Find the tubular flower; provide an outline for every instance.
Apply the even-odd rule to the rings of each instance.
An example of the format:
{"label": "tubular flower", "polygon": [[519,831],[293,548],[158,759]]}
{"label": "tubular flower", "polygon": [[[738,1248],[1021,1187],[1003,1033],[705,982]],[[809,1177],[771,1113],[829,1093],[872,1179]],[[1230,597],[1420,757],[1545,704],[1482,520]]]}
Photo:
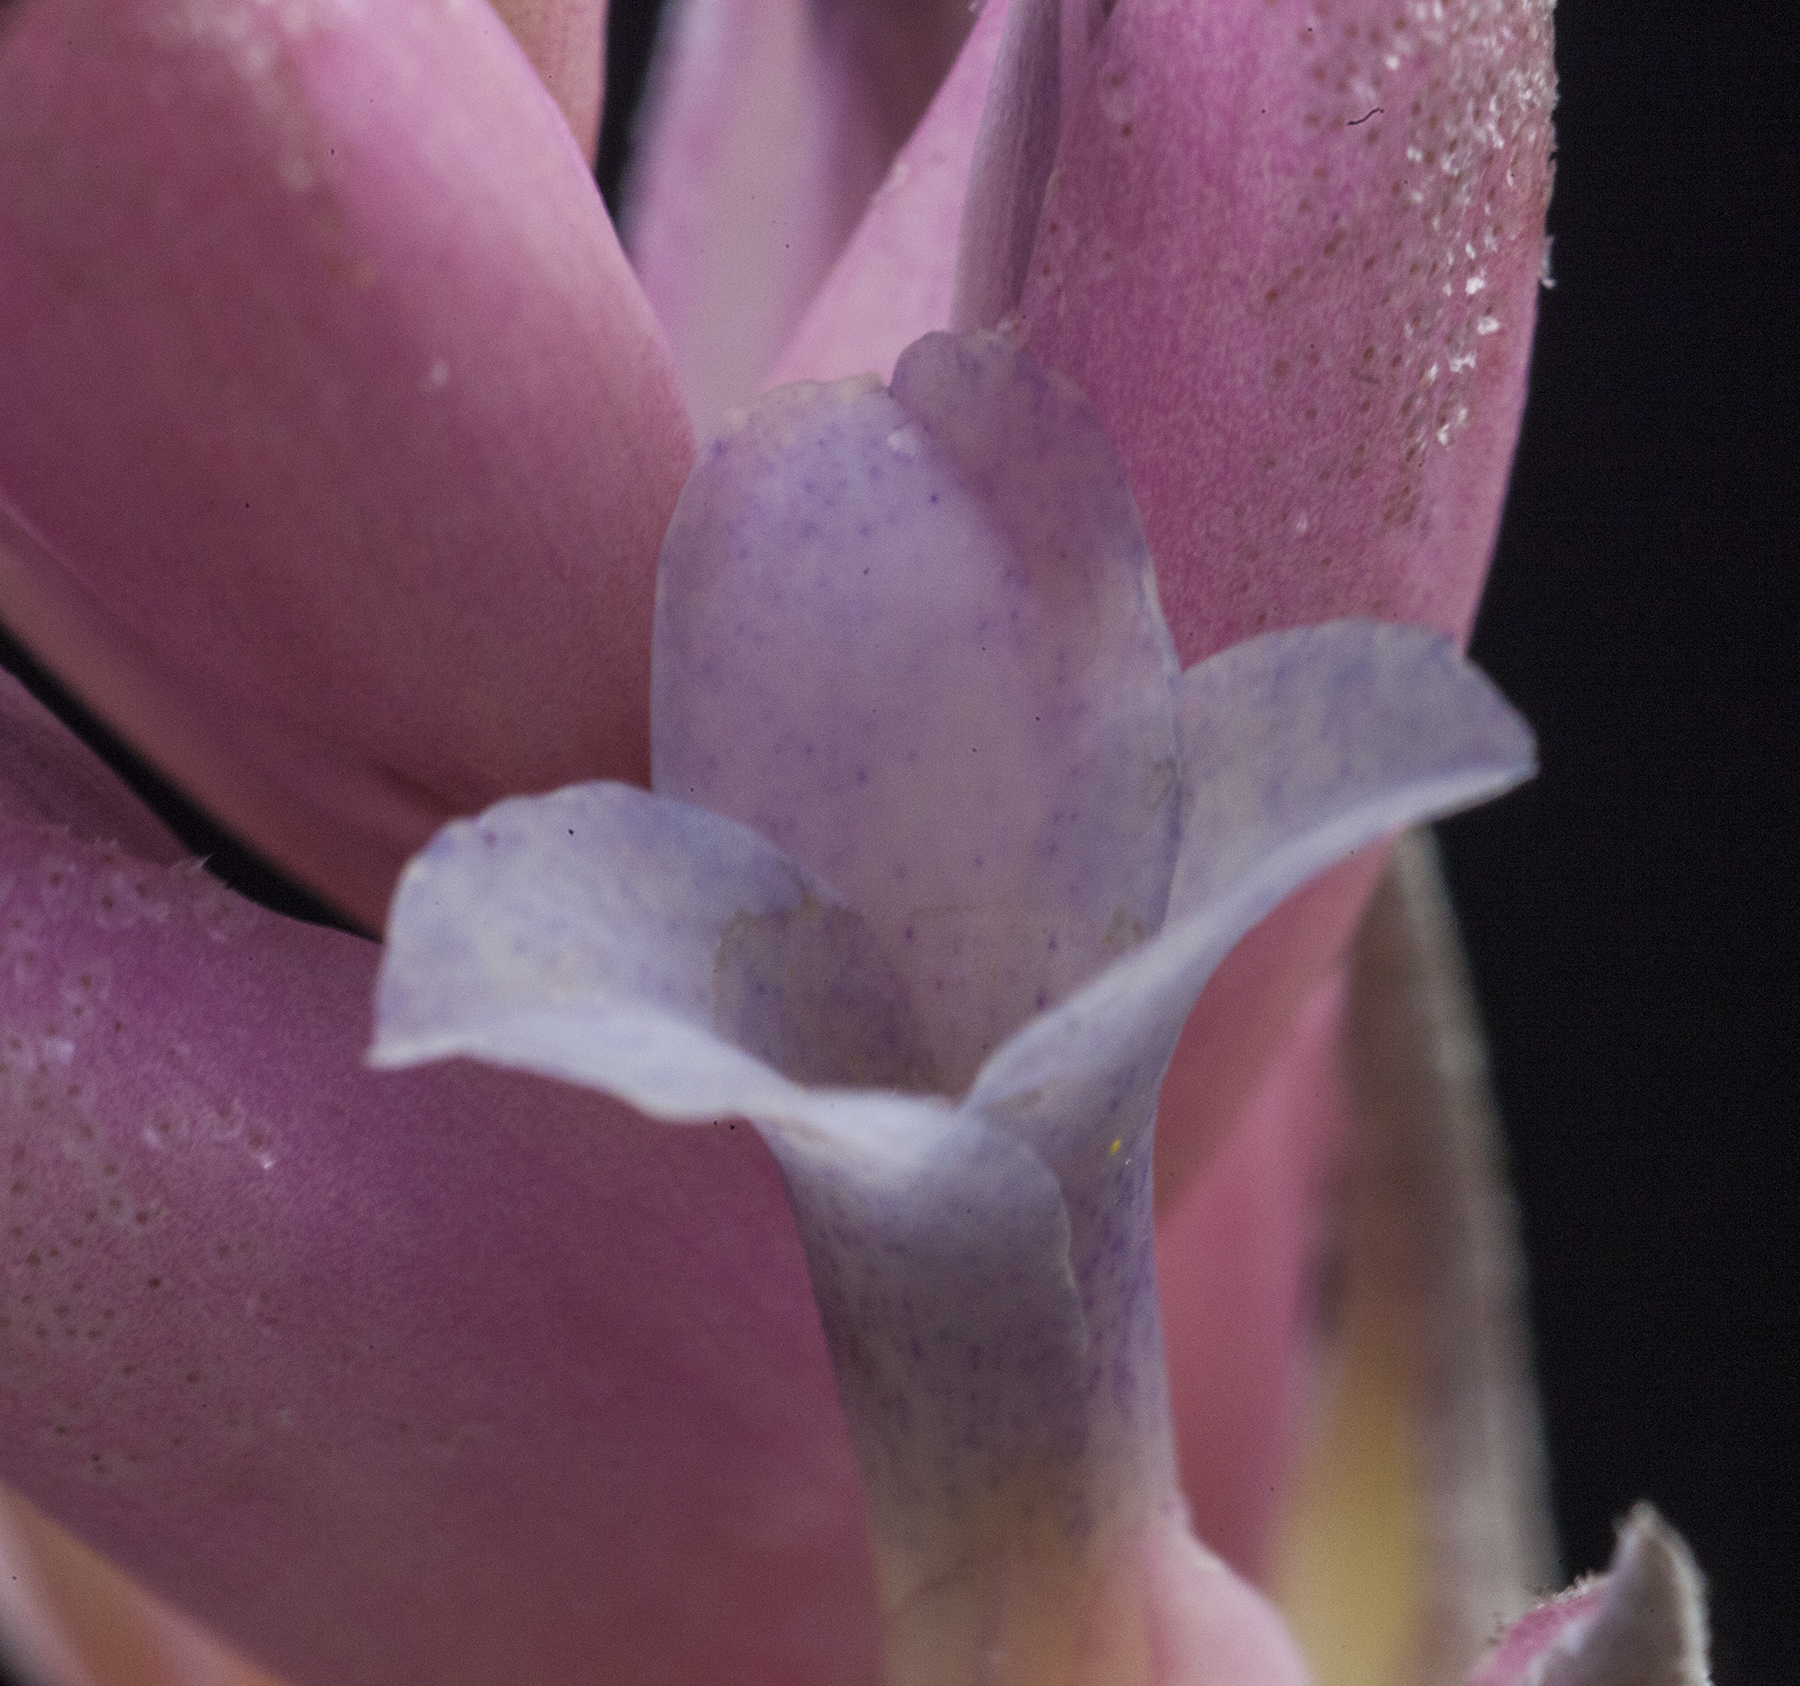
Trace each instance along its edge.
{"label": "tubular flower", "polygon": [[711,447],[688,483],[663,548],[652,691],[653,795],[610,783],[508,802],[444,832],[400,880],[378,997],[376,1063],[401,1066],[456,1053],[590,1085],[664,1119],[750,1118],[782,1167],[870,1505],[891,1686],[1164,1682],[1194,1678],[1200,1660],[1162,1655],[1155,1629],[1202,1590],[1110,1586],[1124,1556],[1179,1552],[1181,1530],[1152,1262],[1150,1147],[1157,1088],[1193,1000],[1221,956],[1296,884],[1396,828],[1495,794],[1532,770],[1530,734],[1440,634],[1367,622],[1336,622],[1250,641],[1178,675],[1130,493],[1094,416],[1070,386],[997,338],[934,335],[901,357],[891,393],[869,381],[778,389]]}
{"label": "tubular flower", "polygon": [[[602,11],[584,0],[3,0],[0,15],[0,617],[39,663],[194,800],[366,931],[381,928],[402,866],[446,823],[512,798],[596,780],[661,843],[680,800],[692,928],[748,883],[766,898],[730,953],[731,1007],[703,1025],[801,1095],[840,1080],[805,1061],[856,1058],[940,1139],[998,1062],[1052,1057],[1025,1020],[1069,1028],[1099,999],[1156,1004],[1153,1030],[1083,1035],[1128,1054],[1131,1128],[1106,1164],[1142,1215],[1153,1070],[1197,974],[1181,909],[1231,897],[1180,848],[1194,791],[1243,792],[1196,769],[1185,710],[1201,692],[1317,701],[1321,672],[1390,678],[1395,650],[1457,688],[1448,650],[1367,626],[1362,669],[1333,630],[1232,650],[1246,635],[1356,615],[1423,622],[1460,638],[1490,549],[1521,399],[1548,173],[1549,29],[1540,0],[1378,5],[1304,0],[1181,7],[927,9],[898,29],[882,7],[693,0],[668,31],[624,252],[591,185]],[[0,1603],[13,1662],[52,1686],[229,1682],[707,1681],[845,1686],[881,1678],[882,1602],[971,1524],[955,1471],[921,1513],[911,1475],[869,1476],[882,1398],[845,1383],[846,1286],[863,1265],[786,1197],[810,1173],[787,1134],[772,1153],[748,1127],[661,1128],[612,1097],[469,1064],[373,1073],[362,1062],[381,949],[363,938],[288,921],[225,891],[58,722],[9,680],[0,694],[0,1405]],[[1104,529],[1108,645],[1090,696],[980,822],[1031,815],[1032,777],[1086,779],[1072,745],[1164,737],[1160,794],[1100,899],[1041,905],[1069,952],[1028,978],[1009,915],[979,925],[985,973],[941,920],[932,964],[986,980],[967,1024],[874,962],[889,909],[827,849],[734,802],[732,754],[671,792],[668,756],[733,723],[693,719],[651,748],[656,567],[703,431],[777,381],[892,372],[902,346],[951,322],[1002,331],[1088,394],[1123,466],[1081,481],[1141,510],[1184,679],[1160,631],[1135,516]],[[1320,1200],[1357,1103],[1341,1082],[1363,987],[1340,961],[1379,849],[1265,918],[1223,964],[1172,1061],[1157,1136],[1161,1263],[1192,1288],[1113,1320],[1065,1295],[1043,1326],[1057,1387],[1099,1360],[1070,1330],[1114,1330],[1149,1417],[1074,1413],[1089,1446],[1047,1490],[1116,1518],[1103,1555],[1062,1560],[1109,1634],[1147,1633],[1170,1678],[1289,1681],[1300,1667],[1270,1607],[1188,1539],[1171,1496],[1175,1455],[1202,1535],[1258,1576],[1287,1562],[1305,1312]],[[963,708],[989,750],[1039,751],[975,679],[910,691],[893,663],[838,694],[938,733]],[[969,1142],[1067,1214],[1072,1262],[1102,1243],[1075,1173],[999,1118]],[[827,686],[828,655],[761,599],[771,684]],[[666,554],[705,567],[692,523],[751,533],[751,516],[690,492]],[[990,570],[964,580],[1052,629],[1081,612]],[[778,988],[789,977],[853,982],[816,1000],[835,1034],[810,1041]],[[668,611],[662,676],[729,631]],[[1129,811],[1102,804],[1069,832],[1090,859]],[[1008,706],[1050,680],[1020,654]],[[829,1199],[874,1190],[824,1167]],[[1382,118],[1338,110],[1372,83]],[[689,673],[654,711],[706,694]],[[1127,1279],[1149,1281],[1140,1225]]]}

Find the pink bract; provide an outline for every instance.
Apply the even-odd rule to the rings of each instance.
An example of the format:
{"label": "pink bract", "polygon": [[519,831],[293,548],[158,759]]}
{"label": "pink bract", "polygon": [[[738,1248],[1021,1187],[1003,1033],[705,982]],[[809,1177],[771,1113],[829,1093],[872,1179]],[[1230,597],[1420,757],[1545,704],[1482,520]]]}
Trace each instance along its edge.
{"label": "pink bract", "polygon": [[1,544],[0,605],[13,627],[101,712],[232,828],[373,929],[400,864],[443,819],[511,790],[546,788],[588,775],[645,776],[649,615],[656,549],[692,452],[666,354],[563,119],[486,7],[176,4],[169,0],[44,0],[9,24],[0,56],[0,325],[9,389],[0,421],[0,498],[37,546]]}

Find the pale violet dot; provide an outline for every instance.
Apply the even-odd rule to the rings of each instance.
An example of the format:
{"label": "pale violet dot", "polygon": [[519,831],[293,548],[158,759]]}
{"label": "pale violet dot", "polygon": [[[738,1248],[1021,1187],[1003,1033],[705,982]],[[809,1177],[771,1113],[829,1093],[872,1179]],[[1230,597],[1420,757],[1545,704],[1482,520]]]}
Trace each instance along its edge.
{"label": "pale violet dot", "polygon": [[435,392],[446,386],[450,378],[450,365],[444,357],[437,357],[431,364],[422,382],[422,389],[427,392]]}

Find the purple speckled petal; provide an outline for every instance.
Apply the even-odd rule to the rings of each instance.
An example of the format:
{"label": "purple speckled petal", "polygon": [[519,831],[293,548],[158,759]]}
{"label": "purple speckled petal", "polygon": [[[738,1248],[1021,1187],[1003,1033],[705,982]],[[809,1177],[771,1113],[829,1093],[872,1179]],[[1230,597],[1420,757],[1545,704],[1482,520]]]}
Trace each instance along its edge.
{"label": "purple speckled petal", "polygon": [[[1075,1213],[1083,1251],[1074,1259],[1063,1188],[1031,1147],[936,1098],[892,1093],[932,1080],[909,1035],[910,1003],[867,928],[827,888],[735,821],[624,786],[593,785],[509,803],[447,828],[402,875],[377,1000],[376,1063],[393,1067],[460,1053],[602,1089],[668,1119],[751,1118],[783,1166],[869,1501],[894,1678],[896,1647],[941,1646],[962,1618],[985,1623],[992,1598],[970,1588],[1006,1586],[1021,1525],[1056,1564],[1079,1560],[1098,1530],[1114,1531],[1172,1492],[1173,1472],[1151,1284],[1148,1156],[1113,1157],[1118,1184],[1096,1208]],[[1140,1125],[1148,1121],[1154,1086],[1130,1099]],[[979,1650],[977,1631],[953,1648]]]}
{"label": "purple speckled petal", "polygon": [[[1183,841],[1169,902],[1169,921],[1158,936],[1018,1033],[984,1067],[965,1103],[1030,1140],[1058,1171],[1080,1148],[1064,1120],[1103,1108],[1120,1087],[1160,1080],[1183,1022],[1205,980],[1237,940],[1285,896],[1338,860],[1400,828],[1475,804],[1517,785],[1536,767],[1532,734],[1485,677],[1460,659],[1448,639],[1416,629],[1366,622],[1335,622],[1252,640],[1192,668],[1182,678],[1177,707],[1182,739]],[[1069,1103],[1071,1088],[1091,1096],[1085,1107]]]}
{"label": "purple speckled petal", "polygon": [[1536,772],[1535,747],[1530,729],[1486,678],[1460,658],[1450,638],[1421,628],[1370,621],[1338,621],[1251,639],[1187,670],[1178,689],[1176,711],[1182,758],[1182,842],[1168,909],[1171,921],[1188,917],[1233,893],[1235,880],[1273,870],[1270,863],[1288,849],[1303,850],[1306,864],[1279,870],[1292,888],[1376,836],[1489,799]]}
{"label": "purple speckled petal", "polygon": [[822,1096],[801,1086],[930,1091],[935,1075],[921,1050],[906,990],[862,921],[827,887],[746,828],[715,814],[626,786],[597,784],[500,804],[477,819],[448,826],[404,872],[392,911],[376,1009],[375,1064],[396,1068],[459,1053],[603,1089],[656,1116],[681,1122],[741,1115],[761,1120],[834,1118],[863,1104],[859,1095]]}
{"label": "purple speckled petal", "polygon": [[1078,1542],[1123,1492],[1112,1491],[1091,1454],[1088,1401],[1080,1384],[1088,1373],[1089,1329],[1069,1268],[1069,1221],[1059,1185],[1029,1148],[964,1113],[898,1110],[890,1119],[865,1111],[856,1127],[816,1131],[764,1130],[783,1171],[804,1246],[869,1504],[893,1676],[892,1649],[908,1632],[941,1632],[945,1616],[987,1572],[978,1544],[1009,1511],[1036,1508],[1047,1534]]}
{"label": "purple speckled petal", "polygon": [[563,119],[490,7],[411,0],[355,5],[328,0],[38,0],[8,9],[0,49],[0,502],[25,538],[0,528],[0,607],[13,631],[101,716],[236,832],[373,929],[401,866],[444,820],[510,793],[595,777],[644,778],[654,557],[693,448],[666,349]]}
{"label": "purple speckled petal", "polygon": [[866,382],[772,393],[705,453],[680,501],[664,547],[653,660],[652,727],[655,789],[739,819],[837,887],[881,938],[910,987],[946,1091],[954,1094],[1005,1035],[1160,924],[1175,842],[1174,740],[1169,697],[1172,655],[1129,491],[1092,413],[1074,390],[995,337],[927,336],[901,358],[891,395]]}
{"label": "purple speckled petal", "polygon": [[[852,1459],[776,1168],[747,1128],[662,1129],[602,1098],[464,1064],[423,1073],[371,1074],[360,1063],[378,951],[371,944],[283,920],[242,902],[192,868],[149,865],[52,827],[0,821],[0,1353],[0,1475],[65,1525],[297,1686],[486,1686],[509,1679],[582,1686],[599,1656],[633,1682],[872,1686],[879,1673],[874,1585]],[[47,819],[82,822],[86,796]]]}

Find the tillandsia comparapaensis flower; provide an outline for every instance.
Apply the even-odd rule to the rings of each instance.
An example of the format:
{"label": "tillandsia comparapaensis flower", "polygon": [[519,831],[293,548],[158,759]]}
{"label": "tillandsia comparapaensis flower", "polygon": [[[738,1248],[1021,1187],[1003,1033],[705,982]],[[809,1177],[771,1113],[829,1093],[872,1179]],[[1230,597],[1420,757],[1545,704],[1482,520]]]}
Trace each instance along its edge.
{"label": "tillandsia comparapaensis flower", "polygon": [[864,1483],[877,1556],[889,1686],[1128,1686],[1201,1677],[1199,1610],[1217,1574],[1181,1524],[1152,1259],[1151,1130],[1161,1079],[1197,993],[1225,953],[1292,889],[1395,829],[1499,792],[1532,770],[1530,733],[1439,633],[1355,620],[1265,635],[1178,674],[1132,498],[1095,417],[1073,388],[997,337],[936,334],[903,354],[890,393],[870,380],[778,389],[713,444],[683,490],[661,556],[652,691],[653,791],[603,783],[506,803],[444,832],[400,879],[378,999],[376,1061],[397,1067],[457,1053],[587,1084],[674,1121],[748,1117],[773,1149],[794,1208]]}
{"label": "tillandsia comparapaensis flower", "polygon": [[[1259,630],[1363,614],[1465,632],[1492,541],[1523,389],[1548,179],[1549,29],[1540,0],[1384,5],[1315,0],[981,14],[693,0],[673,33],[637,191],[634,276],[591,186],[600,9],[588,3],[502,6],[531,62],[479,0],[5,0],[0,6],[0,614],[45,665],[213,813],[372,932],[402,864],[442,822],[511,795],[597,778],[647,783],[651,604],[657,553],[703,426],[774,379],[881,372],[924,330],[996,323],[1091,396],[1142,510],[1180,660],[1188,665]],[[26,696],[5,694],[0,1088],[0,1454],[8,1482],[180,1608],[294,1681],[872,1681],[880,1664],[873,1573],[849,1445],[779,1177],[749,1131],[654,1128],[612,1101],[469,1067],[377,1076],[360,1068],[378,952],[370,942],[281,920],[223,891]],[[1166,1083],[1157,1154],[1167,1256],[1255,1289],[1210,1322],[1164,1308],[1184,1479],[1205,1533],[1254,1568],[1291,1419],[1285,1384],[1305,1242],[1303,1179],[1277,1174],[1306,1103],[1295,1054],[1336,1034],[1332,966],[1377,867],[1371,852],[1264,920],[1205,992]],[[1237,1121],[1273,1221],[1230,1236],[1195,1220],[1196,1169]],[[166,1607],[140,1604],[135,1680],[226,1668]],[[23,1511],[41,1583],[97,1589],[100,1569]],[[105,1673],[116,1648],[37,1630],[43,1669]],[[1221,1574],[1216,1656],[1264,1616]]]}

